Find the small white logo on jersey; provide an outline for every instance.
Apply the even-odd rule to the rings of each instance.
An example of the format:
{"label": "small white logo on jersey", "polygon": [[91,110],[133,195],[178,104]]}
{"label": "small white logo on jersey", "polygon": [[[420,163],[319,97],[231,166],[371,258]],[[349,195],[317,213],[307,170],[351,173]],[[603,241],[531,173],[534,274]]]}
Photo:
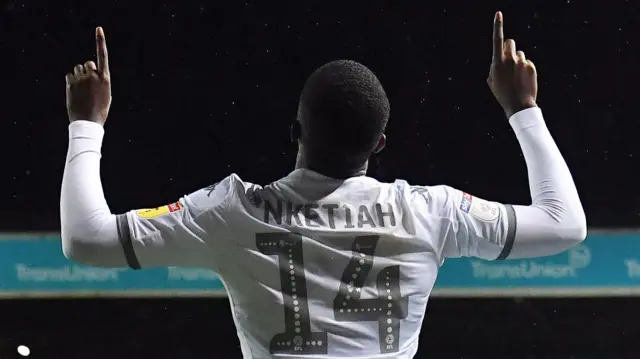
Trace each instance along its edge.
{"label": "small white logo on jersey", "polygon": [[471,202],[470,209],[469,213],[473,216],[481,220],[489,222],[497,220],[499,216],[499,209],[497,204],[493,202],[486,201],[475,197]]}

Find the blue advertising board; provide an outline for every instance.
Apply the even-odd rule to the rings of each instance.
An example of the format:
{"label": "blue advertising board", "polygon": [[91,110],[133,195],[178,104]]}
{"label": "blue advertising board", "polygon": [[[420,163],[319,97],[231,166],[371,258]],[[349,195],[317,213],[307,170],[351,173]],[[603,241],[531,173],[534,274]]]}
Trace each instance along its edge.
{"label": "blue advertising board", "polygon": [[[640,295],[640,232],[606,232],[592,231],[583,245],[555,256],[527,260],[487,261],[472,259],[447,259],[439,274],[433,295],[440,296],[466,297],[471,296],[587,296]],[[225,296],[224,286],[216,274],[209,270],[177,267],[139,270],[94,268],[76,264],[67,260],[62,254],[59,235],[2,235],[0,239],[0,297],[9,298],[39,296],[57,297],[62,296],[78,297],[87,296]]]}
{"label": "blue advertising board", "polygon": [[583,244],[558,255],[533,259],[520,260],[488,261],[473,259],[458,259],[446,261],[440,272],[436,285],[437,295],[458,296],[503,296],[507,295],[526,296],[597,296],[640,295],[640,232],[616,232],[592,231]]}
{"label": "blue advertising board", "polygon": [[62,253],[59,235],[1,235],[0,240],[0,298],[7,298],[39,296],[52,297],[68,296],[72,297],[99,296],[226,296],[225,289],[218,276],[212,270],[175,267],[137,270],[87,267],[67,260]]}

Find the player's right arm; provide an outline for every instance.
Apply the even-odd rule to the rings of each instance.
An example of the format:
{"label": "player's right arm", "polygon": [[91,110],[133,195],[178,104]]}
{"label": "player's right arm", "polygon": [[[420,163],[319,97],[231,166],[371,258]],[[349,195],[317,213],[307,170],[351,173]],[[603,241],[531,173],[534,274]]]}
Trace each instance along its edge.
{"label": "player's right arm", "polygon": [[527,165],[532,204],[528,206],[508,205],[483,200],[446,186],[432,187],[425,190],[413,191],[415,204],[429,214],[417,213],[423,220],[439,224],[443,240],[442,252],[445,257],[469,256],[490,259],[525,258],[552,255],[568,249],[584,241],[587,232],[585,214],[570,172],[544,121],[541,110],[536,106],[537,88],[537,74],[532,62],[526,59],[523,52],[516,50],[514,40],[504,41],[502,14],[497,12],[494,22],[493,48],[493,59],[488,81],[490,88],[505,112],[520,144]]}
{"label": "player's right arm", "polygon": [[196,191],[169,205],[151,209],[132,210],[118,215],[112,213],[105,198],[100,178],[101,149],[104,130],[101,125],[88,121],[75,121],[69,125],[69,147],[62,182],[60,207],[61,219],[61,234],[63,253],[69,259],[84,264],[99,267],[129,267],[133,269],[174,266],[217,268],[221,257],[221,248],[227,227],[224,219],[232,191],[232,175],[216,185]]}
{"label": "player's right arm", "polygon": [[117,216],[111,212],[104,195],[100,178],[101,149],[105,125],[111,101],[110,75],[105,35],[101,27],[96,32],[96,41],[98,65],[90,61],[83,65],[78,65],[66,77],[67,108],[70,120],[69,131],[69,144],[63,177],[60,202],[62,247],[66,258],[88,265],[103,267],[130,267],[134,269],[162,266],[190,266],[216,269],[222,260],[221,249],[227,226],[225,218],[232,192],[232,176],[213,186],[193,193],[169,205],[153,209],[131,211]]}

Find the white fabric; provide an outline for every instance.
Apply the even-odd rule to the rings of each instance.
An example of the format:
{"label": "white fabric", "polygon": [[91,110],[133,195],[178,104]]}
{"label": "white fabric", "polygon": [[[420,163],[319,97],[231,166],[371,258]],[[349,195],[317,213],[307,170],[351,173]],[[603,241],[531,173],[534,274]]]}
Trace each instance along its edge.
{"label": "white fabric", "polygon": [[62,184],[60,209],[61,215],[61,233],[63,249],[65,256],[90,265],[112,267],[127,266],[117,235],[116,218],[111,214],[104,195],[100,178],[100,153],[104,131],[101,125],[86,121],[77,121],[69,124],[69,144]]}
{"label": "white fabric", "polygon": [[227,286],[244,358],[358,358],[412,358],[417,350],[418,338],[428,299],[439,268],[446,258],[468,256],[490,259],[554,254],[584,240],[586,228],[583,210],[568,170],[544,123],[539,109],[529,109],[514,115],[511,120],[527,162],[533,202],[532,206],[511,206],[483,200],[446,186],[411,186],[405,182],[381,183],[369,177],[335,180],[302,168],[264,187],[243,181],[234,174],[217,184],[195,192],[168,206],[152,210],[134,211],[118,216],[111,214],[104,198],[99,179],[100,146],[103,134],[101,126],[85,122],[70,124],[70,143],[62,190],[61,210],[63,249],[69,258],[92,265],[145,267],[160,266],[192,266],[210,268],[218,272]]}
{"label": "white fabric", "polygon": [[509,258],[519,258],[543,256],[559,253],[575,245],[577,241],[583,241],[587,234],[585,214],[570,172],[544,121],[539,107],[518,112],[510,119],[510,123],[518,139],[527,165],[532,202],[532,206],[514,206],[517,222],[516,239]]}

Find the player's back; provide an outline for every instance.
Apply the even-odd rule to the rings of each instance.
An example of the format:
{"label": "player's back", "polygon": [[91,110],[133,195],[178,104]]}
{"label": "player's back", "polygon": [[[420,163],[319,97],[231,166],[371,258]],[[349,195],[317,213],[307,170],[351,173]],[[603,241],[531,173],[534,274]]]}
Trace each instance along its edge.
{"label": "player's back", "polygon": [[[293,357],[366,357],[411,358],[417,349],[418,337],[429,294],[433,286],[440,262],[437,246],[429,237],[423,225],[419,225],[411,208],[410,188],[403,180],[392,184],[381,183],[369,177],[356,177],[345,180],[330,179],[308,170],[296,170],[288,176],[265,187],[242,182],[236,175],[228,178],[230,202],[224,220],[229,231],[224,263],[219,263],[218,268],[228,290],[244,356],[248,358]],[[432,225],[438,226],[436,217]]]}

